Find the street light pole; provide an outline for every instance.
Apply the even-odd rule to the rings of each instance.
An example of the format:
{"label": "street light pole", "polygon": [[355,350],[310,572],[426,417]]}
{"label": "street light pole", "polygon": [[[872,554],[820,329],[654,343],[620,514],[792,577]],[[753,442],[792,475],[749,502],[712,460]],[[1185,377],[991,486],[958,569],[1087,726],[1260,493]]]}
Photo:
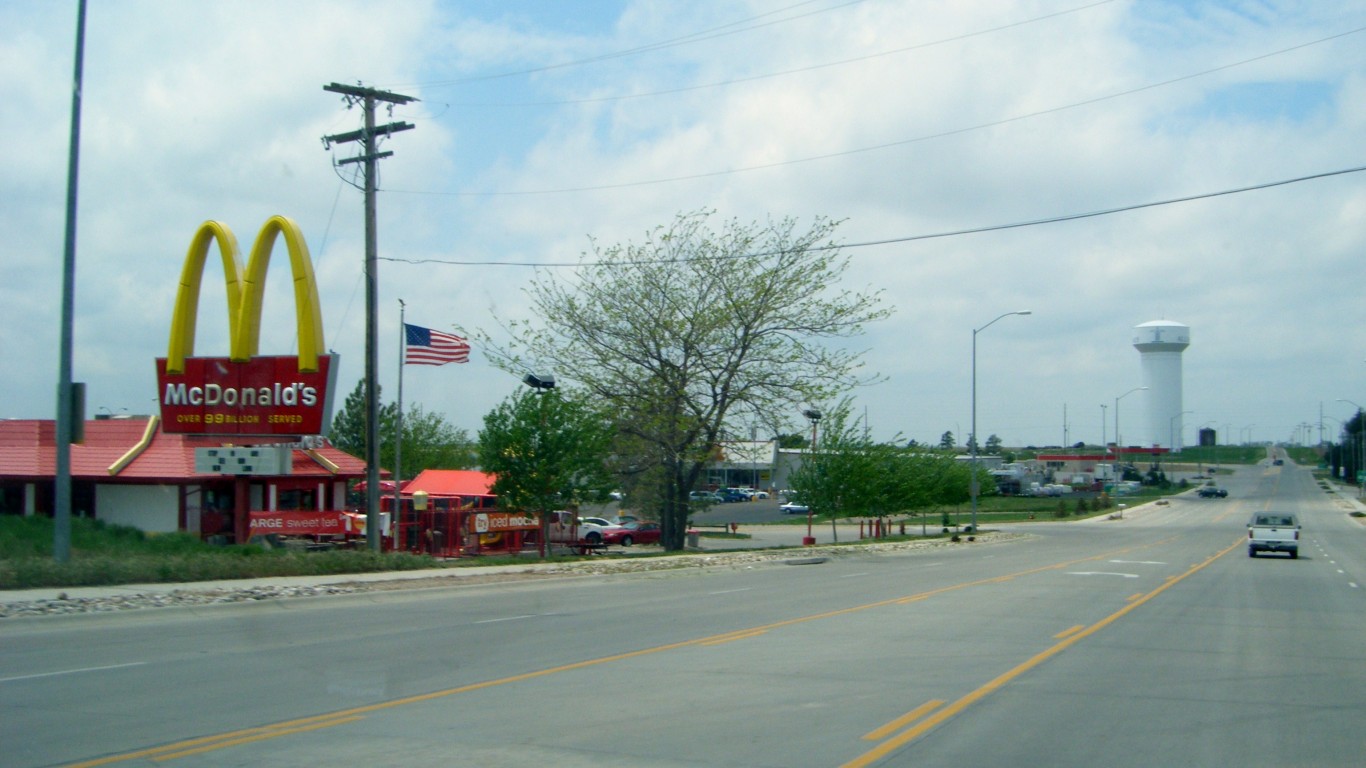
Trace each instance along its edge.
{"label": "street light pole", "polygon": [[[812,429],[811,446],[812,460],[814,461],[817,447],[818,429],[818,424],[823,414],[815,408],[803,410],[803,415],[810,421]],[[811,499],[806,499],[808,522],[807,534],[803,541],[803,546],[813,546],[815,542],[812,529],[813,521],[813,512],[811,506]]]}
{"label": "street light pole", "polygon": [[[523,383],[532,388],[537,396],[537,406],[539,414],[540,427],[535,436],[537,446],[535,458],[537,465],[544,460],[539,449],[541,441],[545,438],[543,434],[546,420],[544,395],[557,386],[554,375],[529,373],[522,378]],[[539,521],[540,556],[543,561],[548,556],[549,520],[543,499],[539,511]]]}
{"label": "street light pole", "polygon": [[[1148,386],[1142,386],[1130,390],[1120,395],[1115,398],[1114,409],[1116,444],[1115,457],[1117,471],[1121,462],[1121,453],[1123,446],[1120,429],[1119,415],[1120,415],[1119,403],[1121,399],[1135,392],[1148,390]],[[1117,485],[1120,478],[1116,476],[1115,481]]]}
{"label": "street light pole", "polygon": [[1020,310],[1002,314],[980,327],[972,330],[971,385],[971,425],[970,440],[971,462],[970,494],[971,502],[971,530],[969,534],[969,541],[973,541],[978,528],[977,517],[979,487],[978,472],[978,446],[976,416],[977,409],[976,344],[977,334],[1003,318],[1014,315],[1031,315],[1033,310]]}
{"label": "street light pole", "polygon": [[[1357,478],[1361,476],[1363,471],[1366,467],[1366,441],[1362,441],[1366,434],[1362,434],[1366,426],[1366,422],[1363,422],[1363,407],[1351,400],[1340,398],[1336,401],[1347,403],[1357,408],[1357,423],[1358,427],[1356,437],[1359,459],[1355,464]],[[1358,496],[1366,495],[1366,483],[1358,482]],[[1345,425],[1343,431],[1345,436],[1347,431]],[[1354,476],[1353,480],[1358,479]]]}
{"label": "street light pole", "polygon": [[1174,422],[1183,415],[1195,413],[1190,410],[1185,410],[1173,416],[1169,420],[1169,451],[1175,451],[1177,448],[1174,435]]}

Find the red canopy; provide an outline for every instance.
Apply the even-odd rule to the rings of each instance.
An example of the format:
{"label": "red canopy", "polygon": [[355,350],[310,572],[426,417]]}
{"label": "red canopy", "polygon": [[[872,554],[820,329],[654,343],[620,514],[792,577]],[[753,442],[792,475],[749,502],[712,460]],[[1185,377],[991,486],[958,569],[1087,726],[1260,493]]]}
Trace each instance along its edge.
{"label": "red canopy", "polygon": [[446,470],[428,469],[403,485],[403,495],[409,496],[420,490],[425,492],[431,497],[454,497],[493,496],[492,486],[495,480],[494,474],[473,470]]}

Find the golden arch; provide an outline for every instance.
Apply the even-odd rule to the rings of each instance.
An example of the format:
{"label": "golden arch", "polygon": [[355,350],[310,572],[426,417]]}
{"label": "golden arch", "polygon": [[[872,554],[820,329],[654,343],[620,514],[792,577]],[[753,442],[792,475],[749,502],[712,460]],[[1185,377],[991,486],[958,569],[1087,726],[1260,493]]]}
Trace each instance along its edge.
{"label": "golden arch", "polygon": [[277,215],[267,220],[258,235],[244,270],[235,236],[227,226],[217,221],[206,221],[195,233],[185,259],[173,314],[166,368],[168,374],[184,374],[186,358],[194,355],[195,334],[201,283],[210,245],[216,242],[224,268],[231,339],[230,360],[244,363],[258,354],[262,305],[268,264],[277,237],[282,235],[289,254],[294,290],[299,350],[299,372],[310,373],[319,371],[318,358],[326,353],[319,301],[310,255],[299,226],[289,218]]}

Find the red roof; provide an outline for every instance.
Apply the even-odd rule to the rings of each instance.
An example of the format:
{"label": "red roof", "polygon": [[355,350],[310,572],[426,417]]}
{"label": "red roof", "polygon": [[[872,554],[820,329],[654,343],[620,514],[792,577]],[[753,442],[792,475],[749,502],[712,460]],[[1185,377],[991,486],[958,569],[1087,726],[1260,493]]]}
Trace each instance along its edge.
{"label": "red roof", "polygon": [[420,490],[433,497],[478,496],[493,496],[492,486],[495,480],[494,474],[473,470],[447,470],[429,469],[422,472],[412,480],[405,483],[403,487],[403,495],[408,496]]}
{"label": "red roof", "polygon": [[[232,442],[218,436],[167,434],[154,427],[148,436],[149,418],[86,420],[84,442],[71,446],[71,475],[76,478],[179,482],[192,477],[209,477],[194,472],[194,449],[202,447],[218,447]],[[56,476],[56,423],[50,420],[0,420],[0,477],[41,478]],[[366,476],[366,467],[363,461],[325,443],[322,447],[311,450],[296,449],[293,453],[292,476],[353,478]],[[238,445],[292,442],[286,438],[256,438]]]}

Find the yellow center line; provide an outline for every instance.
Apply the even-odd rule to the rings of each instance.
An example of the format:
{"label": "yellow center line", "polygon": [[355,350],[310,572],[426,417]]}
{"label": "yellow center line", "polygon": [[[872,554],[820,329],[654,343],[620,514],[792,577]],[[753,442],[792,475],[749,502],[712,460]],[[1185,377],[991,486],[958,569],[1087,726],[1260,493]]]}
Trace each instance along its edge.
{"label": "yellow center line", "polygon": [[347,716],[343,712],[298,719],[281,723],[181,741],[173,744],[71,764],[67,768],[86,768],[141,758],[149,758],[155,761],[161,761],[212,750],[232,745],[251,742],[353,722],[362,718],[355,716]]}
{"label": "yellow center line", "polygon": [[766,630],[758,630],[754,631],[748,631],[740,633],[733,633],[727,636],[708,640],[699,644],[705,646],[712,646],[751,638],[760,636],[767,634]]}
{"label": "yellow center line", "polygon": [[877,741],[881,740],[895,731],[909,724],[931,712],[946,703],[942,700],[931,700],[902,716],[875,730],[863,736],[863,740]]}
{"label": "yellow center line", "polygon": [[869,765],[961,713],[972,705],[992,694],[1017,678],[1143,605],[1171,587],[1242,545],[1241,537],[1226,548],[1130,603],[1104,619],[1080,631],[1072,633],[1054,645],[1040,652],[961,698],[913,727],[858,757],[843,764],[840,768],[861,768]]}
{"label": "yellow center line", "polygon": [[336,718],[304,726],[289,728],[269,728],[268,732],[232,739],[223,739],[198,747],[165,754],[152,758],[156,762],[162,762],[233,746],[261,741],[282,736],[306,732],[355,722],[363,719],[361,716]]}
{"label": "yellow center line", "polygon": [[1076,625],[1068,629],[1055,635],[1054,634],[1054,639],[1062,639],[1084,629],[1084,625]]}

